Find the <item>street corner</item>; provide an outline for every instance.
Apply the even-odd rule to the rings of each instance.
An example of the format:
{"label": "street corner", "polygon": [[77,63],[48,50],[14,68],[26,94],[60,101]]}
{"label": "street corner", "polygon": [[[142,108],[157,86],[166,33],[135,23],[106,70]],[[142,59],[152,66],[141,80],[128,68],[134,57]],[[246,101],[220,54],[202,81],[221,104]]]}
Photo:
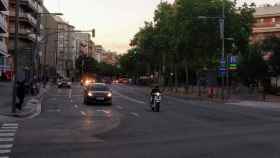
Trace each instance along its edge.
{"label": "street corner", "polygon": [[22,110],[14,114],[11,114],[15,117],[24,118],[33,118],[37,116],[41,113],[41,102],[40,100],[35,98],[31,98],[31,99],[27,101],[25,106],[24,106]]}

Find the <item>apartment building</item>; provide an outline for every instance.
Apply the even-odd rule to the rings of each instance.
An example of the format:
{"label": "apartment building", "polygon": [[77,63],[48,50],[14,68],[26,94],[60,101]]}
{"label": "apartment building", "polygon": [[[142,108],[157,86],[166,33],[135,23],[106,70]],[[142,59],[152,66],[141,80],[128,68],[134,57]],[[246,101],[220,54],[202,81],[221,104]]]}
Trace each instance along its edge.
{"label": "apartment building", "polygon": [[78,57],[80,55],[91,55],[88,53],[90,53],[91,37],[92,36],[88,33],[82,33],[79,32],[75,33],[75,39],[77,47],[77,53]]}
{"label": "apartment building", "polygon": [[274,5],[276,6],[265,6],[256,8],[256,12],[254,13],[255,21],[256,21],[253,28],[253,33],[251,39],[251,40],[253,43],[264,40],[266,38],[272,36],[276,36],[280,37],[280,6],[278,5]]}
{"label": "apartment building", "polygon": [[[23,67],[26,71],[31,72],[33,64],[35,64],[35,62],[39,63],[37,58],[39,55],[40,50],[35,48],[36,37],[36,33],[40,33],[40,26],[38,29],[39,15],[41,15],[37,13],[43,13],[43,0],[20,0],[19,22],[18,39],[18,51],[19,49],[18,56],[18,67],[19,69],[23,69]],[[8,48],[10,52],[14,52],[14,42],[15,26],[16,4],[16,0],[9,0],[9,26],[8,30],[9,34],[9,41]]]}
{"label": "apartment building", "polygon": [[7,27],[8,25],[8,16],[7,12],[9,8],[8,4],[8,0],[0,0],[0,80],[10,80],[11,78],[11,65],[9,61],[10,57],[9,59],[10,56],[8,52],[7,46],[7,42],[8,36],[7,37],[8,31]]}
{"label": "apartment building", "polygon": [[102,60],[102,55],[105,51],[102,45],[96,45],[95,48],[95,54],[96,60],[100,63]]}

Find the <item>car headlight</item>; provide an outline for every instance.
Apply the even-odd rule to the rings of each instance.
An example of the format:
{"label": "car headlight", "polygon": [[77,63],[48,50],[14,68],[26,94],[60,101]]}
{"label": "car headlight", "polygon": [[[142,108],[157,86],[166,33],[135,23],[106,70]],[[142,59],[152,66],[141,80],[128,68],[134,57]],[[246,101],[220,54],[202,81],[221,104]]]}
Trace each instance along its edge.
{"label": "car headlight", "polygon": [[111,92],[107,94],[108,97],[112,97],[112,93]]}
{"label": "car headlight", "polygon": [[88,92],[88,96],[93,96],[93,93],[92,92]]}
{"label": "car headlight", "polygon": [[160,93],[158,92],[154,94],[157,96],[160,96]]}

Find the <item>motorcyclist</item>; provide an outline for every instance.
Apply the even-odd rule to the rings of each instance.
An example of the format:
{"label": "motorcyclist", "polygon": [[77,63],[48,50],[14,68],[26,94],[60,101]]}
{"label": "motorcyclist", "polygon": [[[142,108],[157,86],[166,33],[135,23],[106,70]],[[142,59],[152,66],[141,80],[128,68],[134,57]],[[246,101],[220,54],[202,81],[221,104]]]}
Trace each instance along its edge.
{"label": "motorcyclist", "polygon": [[151,94],[151,103],[152,105],[153,101],[155,93],[161,93],[159,86],[155,86],[151,91],[150,96]]}

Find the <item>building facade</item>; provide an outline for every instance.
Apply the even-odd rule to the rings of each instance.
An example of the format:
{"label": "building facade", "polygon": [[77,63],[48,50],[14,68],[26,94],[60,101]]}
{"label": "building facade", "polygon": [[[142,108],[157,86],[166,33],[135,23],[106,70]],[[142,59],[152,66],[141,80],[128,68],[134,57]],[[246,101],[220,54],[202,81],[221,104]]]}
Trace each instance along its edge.
{"label": "building facade", "polygon": [[[18,70],[22,71],[23,69],[27,72],[25,77],[28,77],[25,79],[30,79],[32,70],[35,66],[37,60],[38,59],[34,57],[37,57],[40,51],[40,50],[35,48],[37,48],[37,38],[36,34],[39,34],[40,32],[41,27],[38,27],[39,18],[38,14],[43,12],[43,0],[20,0],[19,20],[18,41],[18,50],[19,50],[17,55],[20,60],[19,59],[17,63],[18,67]],[[14,41],[15,27],[16,5],[16,0],[9,0],[9,25],[8,29],[9,35],[9,43],[8,45],[9,53],[12,54],[14,50]]]}
{"label": "building facade", "polygon": [[0,80],[11,80],[11,65],[9,61],[10,57],[7,46],[8,40],[8,11],[9,9],[8,0],[0,0]]}
{"label": "building facade", "polygon": [[254,14],[255,19],[255,23],[253,29],[253,33],[251,38],[251,42],[254,43],[261,41],[271,36],[275,36],[280,37],[280,6],[278,5],[274,6],[267,6],[256,8],[256,12]]}
{"label": "building facade", "polygon": [[101,45],[96,45],[95,48],[95,55],[96,59],[99,63],[102,62],[102,57],[105,51],[104,50],[103,46]]}

